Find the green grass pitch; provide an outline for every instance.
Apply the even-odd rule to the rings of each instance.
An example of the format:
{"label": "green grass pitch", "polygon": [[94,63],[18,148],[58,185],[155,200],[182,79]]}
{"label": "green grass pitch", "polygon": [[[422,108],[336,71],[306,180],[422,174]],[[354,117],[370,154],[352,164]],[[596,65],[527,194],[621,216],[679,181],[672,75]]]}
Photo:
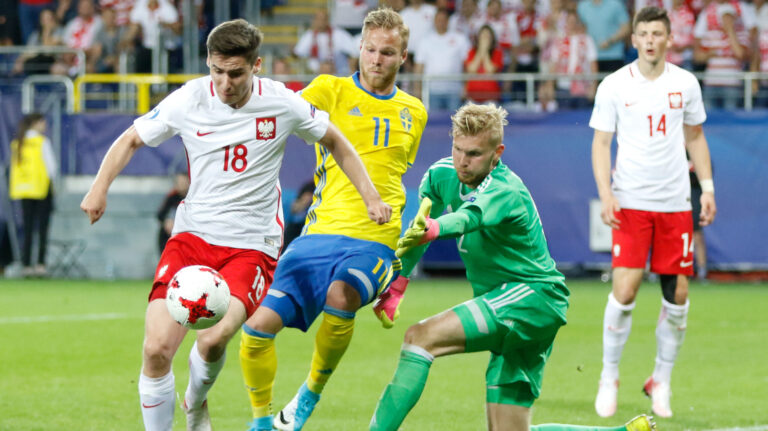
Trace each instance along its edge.
{"label": "green grass pitch", "polygon": [[[143,316],[150,282],[46,281],[1,281],[0,286],[0,431],[67,430],[143,430],[138,403],[137,388],[143,332]],[[687,337],[673,375],[673,418],[659,420],[659,430],[768,430],[768,320],[764,309],[768,306],[768,285],[693,284]],[[623,356],[618,415],[611,419],[598,418],[592,408],[601,366],[601,338],[602,316],[609,285],[594,281],[571,281],[572,298],[568,325],[561,330],[546,371],[543,394],[533,408],[533,423],[563,423],[613,425],[649,410],[649,402],[640,392],[643,381],[652,371],[655,348],[654,330],[659,308],[660,288],[645,283],[638,297],[632,332]],[[307,426],[306,430],[365,430],[380,393],[393,374],[403,334],[408,325],[468,299],[471,293],[466,281],[433,279],[412,282],[401,310],[402,316],[393,330],[383,330],[368,307],[359,312],[353,342]],[[401,429],[405,430],[485,430],[483,377],[488,354],[477,353],[440,358],[433,366],[425,392]],[[229,345],[227,364],[208,399],[216,430],[244,430],[251,415],[237,360],[239,334]],[[277,339],[279,364],[274,407],[278,410],[290,399],[307,374],[315,330],[307,334],[287,328]],[[187,380],[186,359],[193,337],[188,336],[174,362],[177,391],[183,395]],[[177,408],[175,430],[185,429],[183,413]]]}

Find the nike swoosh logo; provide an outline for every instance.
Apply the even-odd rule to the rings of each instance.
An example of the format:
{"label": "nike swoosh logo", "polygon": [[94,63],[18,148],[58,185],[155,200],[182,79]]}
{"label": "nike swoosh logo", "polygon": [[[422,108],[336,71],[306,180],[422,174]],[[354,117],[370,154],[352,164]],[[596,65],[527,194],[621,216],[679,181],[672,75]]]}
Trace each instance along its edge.
{"label": "nike swoosh logo", "polygon": [[628,103],[625,102],[625,107],[629,107],[634,105],[638,102],[636,101]]}
{"label": "nike swoosh logo", "polygon": [[142,403],[142,407],[145,408],[153,408],[161,405],[166,401],[162,401],[160,402],[152,405],[148,405],[144,403]]}
{"label": "nike swoosh logo", "polygon": [[201,137],[214,133],[214,131],[203,133],[201,133],[198,129],[197,134],[198,135],[196,136]]}
{"label": "nike swoosh logo", "polygon": [[683,268],[691,266],[693,263],[693,261],[688,261],[690,262],[681,262],[679,266]]}

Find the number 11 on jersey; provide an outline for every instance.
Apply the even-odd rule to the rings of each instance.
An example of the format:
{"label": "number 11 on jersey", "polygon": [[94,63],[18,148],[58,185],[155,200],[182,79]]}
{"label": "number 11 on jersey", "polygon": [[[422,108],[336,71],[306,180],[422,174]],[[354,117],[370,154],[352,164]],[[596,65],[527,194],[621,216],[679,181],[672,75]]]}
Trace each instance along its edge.
{"label": "number 11 on jersey", "polygon": [[384,131],[383,146],[388,147],[389,138],[390,130],[390,119],[388,118],[372,117],[375,123],[375,127],[374,140],[373,145],[377,146],[379,142],[379,130],[381,126],[381,123],[383,123],[385,129]]}

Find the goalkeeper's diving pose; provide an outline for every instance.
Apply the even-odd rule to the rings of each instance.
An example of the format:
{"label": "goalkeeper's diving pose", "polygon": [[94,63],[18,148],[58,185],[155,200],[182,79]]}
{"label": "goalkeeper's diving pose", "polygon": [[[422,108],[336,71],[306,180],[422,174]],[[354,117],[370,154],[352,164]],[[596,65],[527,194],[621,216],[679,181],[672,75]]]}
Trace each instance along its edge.
{"label": "goalkeeper's diving pose", "polygon": [[[425,251],[429,242],[439,238],[455,238],[473,290],[473,299],[411,326],[406,332],[398,366],[393,379],[383,392],[370,425],[371,430],[397,430],[422,393],[432,363],[436,357],[464,352],[491,351],[491,356],[486,375],[486,393],[488,428],[495,431],[529,430],[531,405],[540,394],[544,367],[559,328],[566,323],[569,291],[549,252],[536,206],[523,182],[500,159],[504,150],[503,137],[507,111],[492,105],[475,105],[470,103],[461,107],[452,118],[452,156],[435,162],[424,175],[419,191],[421,202],[418,215],[398,243],[397,255],[401,257],[403,268],[396,282],[379,299],[374,310],[391,321],[397,318],[399,305],[411,271]],[[532,429],[551,431],[598,429],[639,431],[655,430],[653,422],[647,416],[639,416],[624,426],[613,428],[591,428],[566,425],[541,425]]]}

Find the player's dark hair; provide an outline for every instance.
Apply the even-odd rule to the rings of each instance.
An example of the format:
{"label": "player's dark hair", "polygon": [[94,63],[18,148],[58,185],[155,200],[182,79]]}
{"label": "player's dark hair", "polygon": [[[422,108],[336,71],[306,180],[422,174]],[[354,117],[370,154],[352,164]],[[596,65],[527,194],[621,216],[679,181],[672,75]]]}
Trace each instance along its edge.
{"label": "player's dark hair", "polygon": [[662,8],[651,6],[645,7],[636,13],[633,23],[633,32],[639,23],[644,22],[662,21],[667,29],[667,33],[671,34],[671,24],[666,10]]}
{"label": "player's dark hair", "polygon": [[36,123],[41,120],[46,119],[41,113],[33,112],[23,117],[17,129],[15,139],[17,143],[15,158],[15,163],[20,163],[22,160],[22,149],[24,144],[27,131]]}
{"label": "player's dark hair", "polygon": [[237,56],[243,57],[251,65],[255,64],[259,56],[259,50],[263,37],[262,32],[255,26],[242,19],[235,19],[218,25],[212,30],[207,39],[207,46],[208,54],[216,54],[228,57]]}

